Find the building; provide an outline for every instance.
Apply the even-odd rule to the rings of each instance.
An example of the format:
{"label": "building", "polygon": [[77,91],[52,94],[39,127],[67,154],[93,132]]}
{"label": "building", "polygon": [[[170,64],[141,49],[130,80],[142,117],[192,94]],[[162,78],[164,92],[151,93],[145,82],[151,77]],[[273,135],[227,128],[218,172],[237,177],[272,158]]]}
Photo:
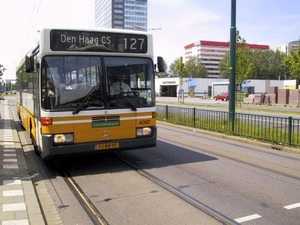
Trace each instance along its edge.
{"label": "building", "polygon": [[[174,97],[178,97],[178,93],[182,90],[185,97],[190,96],[198,97],[203,98],[211,97],[221,92],[229,92],[229,79],[198,78],[183,78],[183,85],[180,84],[180,78],[176,77],[177,78],[155,78],[155,88],[157,96]],[[296,89],[296,80],[262,80],[250,79],[242,87],[244,92],[245,91],[249,94],[263,94],[267,92],[268,87],[276,87],[279,89]]]}
{"label": "building", "polygon": [[95,0],[95,26],[103,28],[113,28],[133,30],[142,30],[147,31],[147,0]]}
{"label": "building", "polygon": [[291,51],[296,51],[298,49],[299,45],[299,41],[291,41],[293,42],[288,42],[280,46],[278,46],[277,45],[276,50],[283,52],[288,55],[292,54],[291,53]]}
{"label": "building", "polygon": [[[195,56],[199,57],[201,61],[201,62],[206,68],[208,72],[208,78],[216,78],[219,76],[220,72],[218,68],[219,63],[223,58],[226,53],[230,50],[230,44],[229,42],[225,42],[209,41],[201,40],[194,43],[189,44],[184,47],[185,49],[184,61],[187,61],[190,57]],[[266,45],[251,44],[247,44],[245,45],[249,47],[253,50],[268,50],[270,46]]]}

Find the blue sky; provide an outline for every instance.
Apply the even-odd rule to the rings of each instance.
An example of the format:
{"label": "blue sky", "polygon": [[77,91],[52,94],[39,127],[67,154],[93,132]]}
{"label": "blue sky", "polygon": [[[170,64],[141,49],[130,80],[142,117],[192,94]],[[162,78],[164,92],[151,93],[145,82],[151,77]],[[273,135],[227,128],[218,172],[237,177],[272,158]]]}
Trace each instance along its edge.
{"label": "blue sky", "polygon": [[[148,18],[149,27],[162,27],[162,30],[157,31],[153,31],[155,40],[160,42],[156,46],[156,53],[160,55],[164,56],[169,65],[184,52],[184,46],[200,40],[230,41],[231,11],[231,0],[179,0],[175,1],[169,0],[151,0],[149,5]],[[269,45],[273,49],[277,46],[290,41],[299,40],[300,36],[300,1],[296,0],[236,0],[236,27],[242,37],[249,43]]]}
{"label": "blue sky", "polygon": [[[177,58],[183,55],[185,45],[201,40],[224,41],[229,41],[230,37],[231,15],[231,0],[216,0],[212,1],[206,0],[148,0],[148,28],[162,28],[159,30],[149,30],[154,36],[154,45],[155,55],[163,56],[169,65]],[[3,78],[6,79],[14,78],[15,68],[35,41],[34,33],[38,28],[45,27],[72,27],[81,28],[93,26],[94,12],[94,0],[15,0],[10,1],[1,1],[0,6],[1,10],[0,19],[1,32],[0,39],[0,64],[3,64],[7,69]],[[277,46],[290,41],[299,40],[300,36],[300,0],[236,0],[236,27],[240,32],[241,36],[249,43],[262,44],[268,45],[273,49]]]}

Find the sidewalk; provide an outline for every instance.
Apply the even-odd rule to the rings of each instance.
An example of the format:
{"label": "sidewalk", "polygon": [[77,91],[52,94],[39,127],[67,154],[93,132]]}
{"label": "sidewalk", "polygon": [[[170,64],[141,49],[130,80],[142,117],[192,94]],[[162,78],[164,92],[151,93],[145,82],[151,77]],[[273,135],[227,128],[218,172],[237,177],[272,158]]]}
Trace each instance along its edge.
{"label": "sidewalk", "polygon": [[0,217],[1,225],[41,225],[45,224],[36,195],[31,178],[28,172],[23,150],[16,130],[14,121],[12,118],[7,100],[0,100],[0,111],[1,115],[0,124],[0,200],[1,208]]}

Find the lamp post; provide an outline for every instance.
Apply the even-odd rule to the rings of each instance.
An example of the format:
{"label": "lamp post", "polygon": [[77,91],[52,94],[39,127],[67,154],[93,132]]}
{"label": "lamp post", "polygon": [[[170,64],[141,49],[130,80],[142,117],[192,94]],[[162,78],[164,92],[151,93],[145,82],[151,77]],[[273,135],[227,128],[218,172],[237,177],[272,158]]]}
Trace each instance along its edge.
{"label": "lamp post", "polygon": [[229,79],[230,77],[229,84],[229,97],[230,95],[229,102],[229,119],[231,123],[232,128],[231,126],[232,133],[234,130],[235,110],[235,97],[236,69],[236,0],[232,0],[231,3],[231,18],[230,39],[230,70]]}

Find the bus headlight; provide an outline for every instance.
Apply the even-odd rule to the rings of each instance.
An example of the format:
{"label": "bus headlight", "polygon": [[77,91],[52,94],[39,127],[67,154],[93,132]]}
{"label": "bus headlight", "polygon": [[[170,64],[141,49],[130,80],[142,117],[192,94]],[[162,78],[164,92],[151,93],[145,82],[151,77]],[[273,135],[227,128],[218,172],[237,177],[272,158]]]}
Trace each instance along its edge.
{"label": "bus headlight", "polygon": [[63,143],[72,143],[74,142],[74,138],[73,134],[55,134],[53,138],[55,144],[56,143],[58,144]]}
{"label": "bus headlight", "polygon": [[137,133],[137,137],[143,136],[147,136],[151,135],[152,131],[153,130],[149,127],[144,127],[142,128],[137,128],[136,133],[137,131],[136,135]]}

